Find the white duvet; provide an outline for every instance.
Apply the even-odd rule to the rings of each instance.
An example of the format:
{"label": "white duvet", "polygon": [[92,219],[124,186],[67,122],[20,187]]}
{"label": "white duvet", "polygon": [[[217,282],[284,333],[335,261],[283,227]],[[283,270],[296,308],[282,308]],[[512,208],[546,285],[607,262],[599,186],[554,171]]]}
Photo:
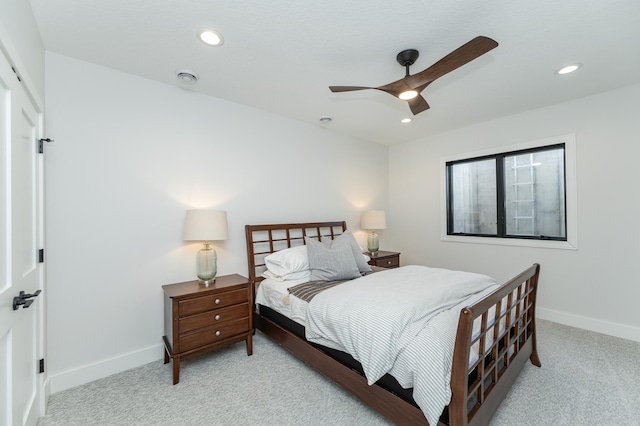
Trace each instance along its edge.
{"label": "white duvet", "polygon": [[322,292],[309,303],[306,316],[306,339],[312,342],[344,350],[361,363],[369,385],[373,384],[386,373],[392,374],[404,388],[414,387],[414,399],[431,425],[437,424],[440,414],[451,398],[450,381],[451,367],[459,312],[462,307],[469,305],[495,289],[497,283],[488,276],[464,272],[410,265],[365,276]]}

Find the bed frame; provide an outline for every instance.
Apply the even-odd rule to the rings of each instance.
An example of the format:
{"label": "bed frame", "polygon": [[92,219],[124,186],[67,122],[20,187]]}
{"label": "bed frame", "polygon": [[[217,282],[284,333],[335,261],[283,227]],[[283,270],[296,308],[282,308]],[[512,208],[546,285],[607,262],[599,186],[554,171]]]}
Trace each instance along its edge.
{"label": "bed frame", "polygon": [[[481,300],[461,310],[454,351],[451,379],[452,398],[438,424],[454,426],[487,425],[528,359],[535,365],[540,367],[536,344],[535,311],[537,286],[540,266],[534,264]],[[313,345],[282,326],[256,312],[254,316],[254,323],[257,328],[309,365],[335,382],[398,425],[429,425],[419,407],[376,384],[369,386],[365,377],[331,357],[317,345]],[[279,250],[304,244],[304,238],[333,239],[346,231],[346,223],[342,221],[328,222],[263,225],[246,225],[246,230],[249,270],[249,279],[255,295],[255,288],[263,279],[261,275],[266,269],[264,258],[269,254]],[[469,360],[472,349],[478,352],[478,361],[469,366]],[[500,320],[504,320],[510,327],[499,327]],[[491,307],[495,307],[495,314],[490,314]],[[473,334],[474,322],[477,328]]]}

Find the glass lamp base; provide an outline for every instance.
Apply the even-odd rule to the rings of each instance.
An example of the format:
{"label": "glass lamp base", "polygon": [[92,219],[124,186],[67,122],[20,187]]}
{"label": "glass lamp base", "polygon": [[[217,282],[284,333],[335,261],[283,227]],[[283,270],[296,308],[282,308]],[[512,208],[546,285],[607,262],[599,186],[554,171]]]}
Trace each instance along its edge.
{"label": "glass lamp base", "polygon": [[367,248],[370,253],[376,253],[379,249],[379,238],[375,231],[371,231],[368,235],[367,242]]}
{"label": "glass lamp base", "polygon": [[213,278],[208,280],[204,280],[200,278],[198,278],[199,283],[205,286],[208,286],[215,283],[215,277]]}
{"label": "glass lamp base", "polygon": [[198,251],[196,262],[196,270],[198,279],[202,284],[207,285],[214,283],[217,272],[217,254],[215,250],[211,248],[206,241],[203,248]]}

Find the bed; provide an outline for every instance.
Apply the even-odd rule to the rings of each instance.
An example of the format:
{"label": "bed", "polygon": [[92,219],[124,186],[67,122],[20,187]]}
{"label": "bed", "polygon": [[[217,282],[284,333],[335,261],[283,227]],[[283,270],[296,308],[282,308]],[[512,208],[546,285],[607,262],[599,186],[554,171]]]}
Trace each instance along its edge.
{"label": "bed", "polygon": [[[535,310],[536,293],[540,266],[534,264],[506,283],[485,288],[468,306],[457,304],[447,312],[456,318],[457,325],[453,331],[450,373],[450,399],[435,422],[431,414],[432,425],[484,425],[488,423],[528,359],[536,366],[541,366],[536,347]],[[414,389],[403,387],[393,374],[386,373],[370,386],[365,372],[366,362],[361,363],[339,346],[325,345],[309,342],[305,337],[305,326],[312,328],[313,323],[306,324],[301,313],[284,312],[286,307],[271,307],[263,301],[269,299],[261,295],[254,317],[255,327],[312,367],[332,380],[395,423],[401,425],[429,425],[424,408],[414,400]],[[313,241],[336,241],[348,233],[345,221],[260,225],[245,226],[249,269],[249,279],[255,293],[272,281],[264,259],[275,253],[309,244]],[[379,281],[391,271],[375,272],[371,275],[353,280],[349,287],[366,280]],[[284,286],[291,288],[309,277],[296,276]]]}

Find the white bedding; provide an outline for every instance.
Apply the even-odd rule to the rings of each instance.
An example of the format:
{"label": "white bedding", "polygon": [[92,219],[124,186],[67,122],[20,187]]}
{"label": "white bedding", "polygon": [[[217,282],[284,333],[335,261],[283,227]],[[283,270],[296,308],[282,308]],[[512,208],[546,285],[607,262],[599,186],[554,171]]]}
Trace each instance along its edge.
{"label": "white bedding", "polygon": [[[289,294],[287,289],[306,280],[279,282],[265,279],[257,289],[256,302],[270,307],[305,326],[308,340],[349,353],[362,364],[369,384],[373,384],[386,373],[393,375],[402,387],[414,389],[413,397],[424,413],[430,424],[437,424],[440,415],[451,398],[450,379],[457,324],[460,310],[494,290],[497,285],[494,280],[483,275],[411,265],[387,270],[356,279],[320,293],[309,304]],[[326,321],[328,317],[337,317],[332,326]]]}

